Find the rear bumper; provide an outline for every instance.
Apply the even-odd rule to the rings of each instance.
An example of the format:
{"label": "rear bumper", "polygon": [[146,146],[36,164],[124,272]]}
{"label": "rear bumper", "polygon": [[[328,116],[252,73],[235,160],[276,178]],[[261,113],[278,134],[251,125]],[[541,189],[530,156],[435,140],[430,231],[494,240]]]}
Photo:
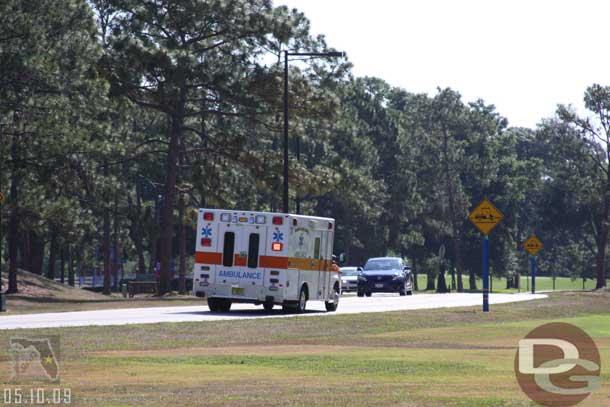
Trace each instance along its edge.
{"label": "rear bumper", "polygon": [[270,289],[269,287],[253,286],[240,286],[224,284],[211,284],[207,286],[199,286],[196,281],[193,291],[195,296],[203,298],[220,298],[227,299],[235,303],[244,303],[261,304],[272,298],[275,304],[282,304],[285,300],[285,291],[283,287],[276,290]]}

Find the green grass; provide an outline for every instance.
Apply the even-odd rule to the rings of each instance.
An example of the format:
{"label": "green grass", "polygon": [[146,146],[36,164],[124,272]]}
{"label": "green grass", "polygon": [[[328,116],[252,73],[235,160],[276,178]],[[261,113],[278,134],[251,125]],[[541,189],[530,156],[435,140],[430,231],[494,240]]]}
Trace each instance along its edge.
{"label": "green grass", "polygon": [[[555,289],[553,286],[553,278],[546,276],[536,276],[536,291],[569,290],[583,290],[583,279],[573,279],[566,277],[556,277],[555,282]],[[506,289],[506,278],[497,277],[493,277],[491,281],[491,287],[493,292],[511,293],[529,291],[531,290],[531,277],[522,275],[520,278],[521,284],[520,290],[514,289]],[[423,274],[418,274],[418,287],[420,291],[424,291],[427,285],[427,275]],[[596,281],[592,279],[586,279],[584,289],[589,290],[595,289]],[[468,275],[462,275],[463,287],[468,291],[469,283]],[[476,282],[479,291],[482,287],[482,279],[477,277]],[[446,281],[449,286],[451,285],[451,274],[446,274]],[[610,286],[610,279],[607,284]]]}
{"label": "green grass", "polygon": [[[485,315],[476,307],[317,317],[307,317],[106,327],[86,327],[29,331],[0,331],[0,344],[7,343],[10,336],[60,334],[62,343],[62,387],[72,387],[74,405],[83,406],[265,406],[532,406],[516,384],[513,371],[515,348],[519,339],[536,326],[551,321],[565,321],[582,327],[595,339],[601,351],[604,367],[610,363],[610,293],[554,293],[549,299],[492,306],[491,312]],[[603,387],[582,406],[606,406],[610,394],[610,375],[603,369]],[[0,347],[0,383],[8,383],[9,360],[5,345]]]}

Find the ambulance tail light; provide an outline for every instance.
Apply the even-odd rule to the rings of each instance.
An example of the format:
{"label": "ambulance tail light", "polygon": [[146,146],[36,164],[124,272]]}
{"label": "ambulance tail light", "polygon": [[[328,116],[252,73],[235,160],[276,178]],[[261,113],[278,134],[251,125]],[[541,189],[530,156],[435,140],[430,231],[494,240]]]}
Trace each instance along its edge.
{"label": "ambulance tail light", "polygon": [[273,225],[282,225],[283,223],[283,218],[278,216],[274,216],[272,220]]}
{"label": "ambulance tail light", "polygon": [[211,247],[211,242],[213,241],[209,238],[202,238],[201,241],[201,246],[206,247]]}
{"label": "ambulance tail light", "polygon": [[203,216],[203,219],[206,221],[213,221],[214,219],[214,213],[212,212],[205,212]]}
{"label": "ambulance tail light", "polygon": [[270,282],[273,284],[279,283],[279,279],[270,279]]}
{"label": "ambulance tail light", "polygon": [[272,251],[282,251],[283,248],[283,244],[278,242],[274,242],[273,244],[272,242]]}
{"label": "ambulance tail light", "polygon": [[280,272],[276,270],[272,270],[270,273],[270,275],[274,276],[278,276],[280,273]]}
{"label": "ambulance tail light", "polygon": [[333,229],[333,224],[329,222],[328,225],[328,229],[331,230]]}

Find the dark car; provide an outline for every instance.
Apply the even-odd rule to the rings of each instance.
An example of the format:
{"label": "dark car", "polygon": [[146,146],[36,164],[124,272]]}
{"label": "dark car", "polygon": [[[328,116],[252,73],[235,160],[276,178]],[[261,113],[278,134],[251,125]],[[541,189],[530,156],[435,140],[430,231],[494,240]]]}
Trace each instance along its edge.
{"label": "dark car", "polygon": [[413,280],[410,267],[405,264],[401,258],[393,257],[383,257],[379,258],[372,258],[367,261],[362,272],[358,277],[358,284],[357,295],[360,297],[365,296],[371,296],[373,292],[398,292],[401,296],[408,295],[412,295]]}

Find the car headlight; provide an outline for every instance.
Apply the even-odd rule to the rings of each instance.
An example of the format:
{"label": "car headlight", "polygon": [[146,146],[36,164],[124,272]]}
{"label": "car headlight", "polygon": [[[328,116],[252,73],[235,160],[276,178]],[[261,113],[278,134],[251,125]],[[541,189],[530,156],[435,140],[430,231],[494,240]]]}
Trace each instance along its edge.
{"label": "car headlight", "polygon": [[364,276],[358,276],[358,280],[361,281],[366,282],[367,280],[368,279]]}
{"label": "car headlight", "polygon": [[404,277],[401,275],[395,275],[393,278],[394,281],[397,281],[402,279]]}

